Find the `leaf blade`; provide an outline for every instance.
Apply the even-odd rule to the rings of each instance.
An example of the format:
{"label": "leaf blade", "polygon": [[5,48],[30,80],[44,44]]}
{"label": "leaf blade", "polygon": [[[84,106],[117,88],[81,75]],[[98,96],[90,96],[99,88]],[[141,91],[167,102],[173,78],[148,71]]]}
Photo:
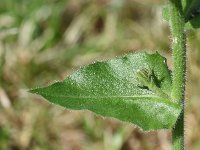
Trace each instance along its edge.
{"label": "leaf blade", "polygon": [[178,105],[167,99],[159,96],[151,90],[139,87],[136,77],[137,70],[150,67],[159,79],[164,78],[160,83],[159,88],[168,94],[170,94],[171,81],[171,77],[164,58],[158,54],[137,53],[139,54],[132,54],[119,58],[103,62],[98,62],[82,68],[74,73],[63,81],[55,83],[47,87],[35,89],[30,92],[39,94],[53,103],[63,106],[68,109],[83,110],[87,109],[101,115],[116,118],[120,120],[133,123],[146,130],[152,130],[166,128],[172,128],[180,112],[180,109]]}

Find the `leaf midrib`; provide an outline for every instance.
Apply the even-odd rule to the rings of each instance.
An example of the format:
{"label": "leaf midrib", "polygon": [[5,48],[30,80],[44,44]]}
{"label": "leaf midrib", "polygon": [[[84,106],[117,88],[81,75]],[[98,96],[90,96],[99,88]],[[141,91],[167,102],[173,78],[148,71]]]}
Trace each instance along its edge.
{"label": "leaf midrib", "polygon": [[[69,99],[67,98],[71,99],[69,98],[76,99],[74,98],[79,99],[102,99],[109,98],[107,99],[112,98],[132,98],[131,101],[141,101],[137,99],[140,98],[151,98],[151,100],[146,100],[148,101],[152,101],[152,99],[155,103],[155,101],[161,103],[165,103],[172,104],[172,105],[177,107],[178,109],[178,105],[175,104],[177,103],[172,102],[172,100],[164,98],[154,95],[142,95],[126,96],[99,96],[101,97],[93,96],[72,96],[58,95],[48,94],[41,92],[39,93],[37,93],[44,97],[46,96],[50,97],[48,96],[52,97],[57,98],[62,98]],[[160,102],[162,101],[158,101],[158,99],[162,99],[164,101]],[[126,102],[126,99],[125,100]]]}

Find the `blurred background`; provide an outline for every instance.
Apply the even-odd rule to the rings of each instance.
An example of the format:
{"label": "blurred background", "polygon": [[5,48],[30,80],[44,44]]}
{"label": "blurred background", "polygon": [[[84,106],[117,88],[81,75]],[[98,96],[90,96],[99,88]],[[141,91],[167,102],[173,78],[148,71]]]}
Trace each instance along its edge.
{"label": "blurred background", "polygon": [[[162,18],[162,7],[166,0],[0,0],[0,150],[170,150],[171,134],[169,130],[161,130],[157,132],[149,132],[145,133],[133,125],[129,124],[110,118],[103,118],[87,111],[70,111],[51,104],[39,97],[28,93],[27,89],[39,86],[45,86],[54,81],[63,79],[81,66],[88,64],[97,60],[107,59],[133,52],[146,49],[151,52],[159,51],[163,55],[168,58],[168,64],[171,69],[170,33],[168,25]],[[200,34],[200,30],[188,31],[187,88],[186,128],[186,146],[188,150],[200,150]]]}

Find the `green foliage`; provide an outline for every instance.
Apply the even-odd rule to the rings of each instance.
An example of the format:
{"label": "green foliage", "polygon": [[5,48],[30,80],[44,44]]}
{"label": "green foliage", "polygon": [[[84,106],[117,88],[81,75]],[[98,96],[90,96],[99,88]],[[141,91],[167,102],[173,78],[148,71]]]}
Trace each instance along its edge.
{"label": "green foliage", "polygon": [[198,15],[194,18],[189,21],[185,24],[185,29],[195,29],[200,28],[200,14]]}
{"label": "green foliage", "polygon": [[97,62],[84,67],[75,72],[64,80],[43,88],[37,88],[30,91],[32,92],[41,95],[52,103],[57,104],[69,109],[80,110],[89,110],[103,116],[112,117],[128,122],[134,123],[145,130],[153,130],[166,128],[168,129],[173,127],[176,121],[181,109],[179,105],[170,99],[171,90],[172,86],[171,75],[165,62],[165,58],[158,54],[136,53],[138,54],[131,54],[118,58],[102,62]]}
{"label": "green foliage", "polygon": [[[182,11],[185,21],[186,25],[185,23],[185,28],[188,29],[192,29],[199,28],[200,26],[200,1],[198,0],[183,0],[181,1],[182,3]],[[163,18],[167,21],[169,21],[170,16],[169,11],[169,4],[167,5],[163,8]]]}

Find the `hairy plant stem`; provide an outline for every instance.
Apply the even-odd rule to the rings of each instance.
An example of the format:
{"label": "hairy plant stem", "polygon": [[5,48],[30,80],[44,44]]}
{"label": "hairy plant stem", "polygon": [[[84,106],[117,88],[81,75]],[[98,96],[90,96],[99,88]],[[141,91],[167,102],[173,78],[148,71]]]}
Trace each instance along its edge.
{"label": "hairy plant stem", "polygon": [[172,95],[171,95],[173,100],[178,103],[182,106],[182,112],[179,117],[174,128],[173,127],[172,134],[173,150],[184,150],[184,103],[185,83],[186,63],[186,35],[184,29],[185,22],[182,13],[182,9],[181,0],[170,0],[170,23],[171,31],[173,42],[172,41],[173,65],[173,78]]}

